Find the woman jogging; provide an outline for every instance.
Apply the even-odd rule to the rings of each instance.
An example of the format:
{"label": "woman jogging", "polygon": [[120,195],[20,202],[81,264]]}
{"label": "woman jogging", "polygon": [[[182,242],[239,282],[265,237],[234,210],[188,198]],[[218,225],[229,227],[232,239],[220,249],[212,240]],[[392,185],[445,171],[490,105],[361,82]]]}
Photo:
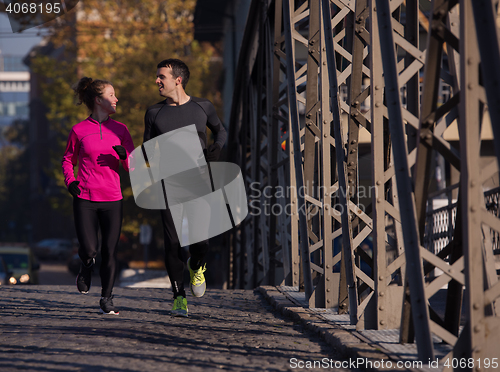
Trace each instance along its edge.
{"label": "woman jogging", "polygon": [[[98,248],[98,231],[100,226],[102,237],[101,251],[102,259],[100,273],[102,288],[100,303],[100,312],[106,314],[119,314],[118,310],[114,307],[112,293],[116,271],[116,250],[121,230],[122,220],[122,195],[120,186],[119,167],[120,161],[127,172],[129,169],[128,156],[134,149],[133,142],[126,125],[111,119],[110,115],[116,112],[117,99],[112,84],[107,81],[84,77],[79,81],[74,89],[80,104],[84,103],[90,111],[90,117],[72,127],[62,161],[62,168],[67,188],[74,198],[73,205],[75,225],[80,246],[78,254],[82,262],[76,281],[77,289],[84,294],[89,292],[91,284],[91,276]],[[74,167],[78,164],[78,176],[74,177]]]}

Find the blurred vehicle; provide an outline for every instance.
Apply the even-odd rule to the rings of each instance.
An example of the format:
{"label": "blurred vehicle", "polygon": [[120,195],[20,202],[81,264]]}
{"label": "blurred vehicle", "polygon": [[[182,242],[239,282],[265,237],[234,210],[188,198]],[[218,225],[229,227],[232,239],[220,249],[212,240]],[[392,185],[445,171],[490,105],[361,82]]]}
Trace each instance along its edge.
{"label": "blurred vehicle", "polygon": [[9,280],[11,284],[39,284],[38,271],[40,267],[39,263],[36,260],[32,250],[30,247],[24,244],[14,243],[2,243],[0,246],[0,255],[5,263],[8,271],[12,273],[12,275]]}
{"label": "blurred vehicle", "polygon": [[9,280],[11,278],[12,274],[8,269],[6,264],[2,257],[0,255],[0,285],[2,285],[11,284]]}
{"label": "blurred vehicle", "polygon": [[71,240],[67,239],[46,239],[42,240],[34,245],[34,252],[37,257],[41,260],[48,260],[52,259],[57,260],[67,260],[71,256],[72,252],[73,244]]}

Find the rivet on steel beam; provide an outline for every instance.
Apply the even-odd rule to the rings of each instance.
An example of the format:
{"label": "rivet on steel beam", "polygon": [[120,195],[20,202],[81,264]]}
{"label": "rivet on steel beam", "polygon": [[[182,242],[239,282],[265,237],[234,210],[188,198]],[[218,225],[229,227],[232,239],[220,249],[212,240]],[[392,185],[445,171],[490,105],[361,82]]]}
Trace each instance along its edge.
{"label": "rivet on steel beam", "polygon": [[381,181],[379,180],[377,180],[376,183],[377,185],[381,185]]}
{"label": "rivet on steel beam", "polygon": [[467,63],[468,65],[472,65],[473,62],[471,58],[469,58],[468,60],[467,58]]}
{"label": "rivet on steel beam", "polygon": [[379,280],[382,281],[384,280],[384,277],[383,276],[379,276]]}
{"label": "rivet on steel beam", "polygon": [[306,116],[306,118],[311,118],[311,113],[308,113]]}
{"label": "rivet on steel beam", "polygon": [[375,107],[380,107],[380,103],[378,102],[376,102],[375,105]]}
{"label": "rivet on steel beam", "polygon": [[381,325],[385,325],[385,321],[383,320],[381,320],[380,323]]}
{"label": "rivet on steel beam", "polygon": [[294,275],[298,275],[298,273],[296,272],[294,272]]}
{"label": "rivet on steel beam", "polygon": [[326,265],[326,269],[329,269],[330,267],[330,265]]}
{"label": "rivet on steel beam", "polygon": [[471,83],[468,84],[468,89],[471,90],[473,89],[473,84]]}
{"label": "rivet on steel beam", "polygon": [[379,293],[379,296],[382,297],[385,295],[385,291],[384,293],[383,291]]}
{"label": "rivet on steel beam", "polygon": [[480,309],[480,307],[478,303],[477,302],[473,304],[473,308],[476,310]]}
{"label": "rivet on steel beam", "polygon": [[477,181],[473,180],[471,182],[471,187],[475,187],[477,183],[475,182]]}
{"label": "rivet on steel beam", "polygon": [[325,62],[327,61],[323,62],[323,66],[324,65],[328,64]]}
{"label": "rivet on steel beam", "polygon": [[325,205],[325,209],[328,210],[329,210],[329,205]]}
{"label": "rivet on steel beam", "polygon": [[291,152],[292,156],[294,153],[292,150]]}
{"label": "rivet on steel beam", "polygon": [[330,303],[332,301],[330,300],[328,298],[327,303]]}
{"label": "rivet on steel beam", "polygon": [[470,210],[472,211],[470,212],[476,212],[477,210],[476,206],[471,206]]}
{"label": "rivet on steel beam", "polygon": [[377,84],[375,87],[375,90],[379,90],[380,88],[379,84],[378,86]]}
{"label": "rivet on steel beam", "polygon": [[354,138],[351,142],[351,144],[356,144],[357,142]]}
{"label": "rivet on steel beam", "polygon": [[330,281],[330,277],[329,279],[327,276],[326,281]]}
{"label": "rivet on steel beam", "polygon": [[381,198],[377,198],[377,203],[381,203],[382,201],[382,199]]}
{"label": "rivet on steel beam", "polygon": [[380,306],[379,309],[381,311],[383,311],[385,309],[384,306]]}
{"label": "rivet on steel beam", "polygon": [[474,326],[474,331],[475,333],[479,333],[481,331],[481,327],[479,325],[475,325],[477,326]]}
{"label": "rivet on steel beam", "polygon": [[328,292],[330,292],[330,289],[325,290]]}

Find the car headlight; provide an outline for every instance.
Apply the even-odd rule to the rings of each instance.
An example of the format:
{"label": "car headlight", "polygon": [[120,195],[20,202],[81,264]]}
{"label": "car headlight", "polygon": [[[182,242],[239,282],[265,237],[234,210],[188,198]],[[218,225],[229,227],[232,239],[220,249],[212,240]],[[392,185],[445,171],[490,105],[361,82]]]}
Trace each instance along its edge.
{"label": "car headlight", "polygon": [[29,275],[27,274],[23,274],[19,279],[20,283],[28,283],[30,279]]}
{"label": "car headlight", "polygon": [[9,280],[9,282],[10,284],[15,285],[17,282],[17,280],[13,277],[12,276]]}

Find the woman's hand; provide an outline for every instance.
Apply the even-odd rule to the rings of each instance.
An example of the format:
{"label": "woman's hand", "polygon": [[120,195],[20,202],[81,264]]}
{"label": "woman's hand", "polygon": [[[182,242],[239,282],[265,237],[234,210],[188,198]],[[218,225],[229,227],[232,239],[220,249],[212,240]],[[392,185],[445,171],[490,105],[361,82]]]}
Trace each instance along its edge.
{"label": "woman's hand", "polygon": [[124,147],[120,145],[117,145],[112,147],[118,155],[121,160],[125,160],[127,157],[127,153]]}
{"label": "woman's hand", "polygon": [[74,181],[68,186],[68,190],[74,197],[78,197],[76,196],[80,195],[81,191],[78,186],[80,182],[81,181]]}

